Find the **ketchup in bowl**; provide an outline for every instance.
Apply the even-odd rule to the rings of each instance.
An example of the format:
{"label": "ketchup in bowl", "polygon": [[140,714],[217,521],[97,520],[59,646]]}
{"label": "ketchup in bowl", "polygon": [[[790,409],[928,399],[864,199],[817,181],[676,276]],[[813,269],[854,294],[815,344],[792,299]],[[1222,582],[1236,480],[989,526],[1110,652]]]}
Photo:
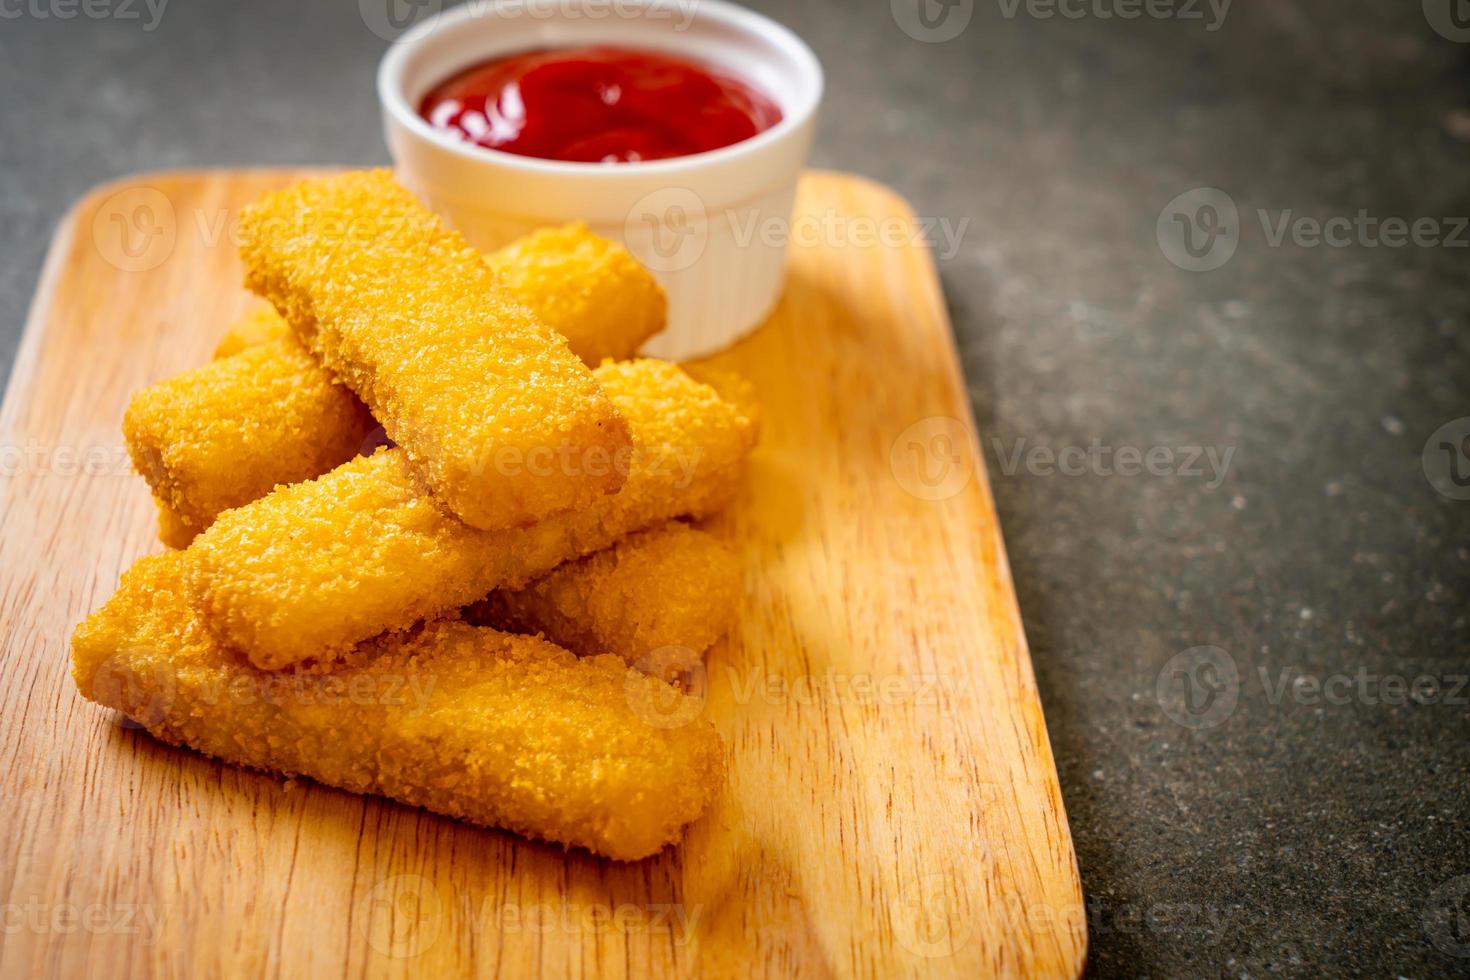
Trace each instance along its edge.
{"label": "ketchup in bowl", "polygon": [[781,112],[773,100],[747,83],[696,62],[658,52],[611,47],[592,47],[526,52],[474,65],[437,84],[422,100],[418,111],[434,127],[479,146],[529,157],[572,162],[636,162],[685,156],[725,147],[750,138],[780,122]]}

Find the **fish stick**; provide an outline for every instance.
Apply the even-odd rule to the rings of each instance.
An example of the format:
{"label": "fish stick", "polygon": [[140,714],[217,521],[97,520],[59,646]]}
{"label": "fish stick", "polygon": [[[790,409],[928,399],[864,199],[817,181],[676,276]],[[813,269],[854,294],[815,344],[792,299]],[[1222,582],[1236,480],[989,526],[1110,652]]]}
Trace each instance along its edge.
{"label": "fish stick", "polygon": [[[571,350],[591,368],[607,359],[627,359],[666,326],[667,303],[664,292],[652,275],[620,244],[593,234],[584,224],[578,223],[536,231],[485,257],[506,293],[541,319],[548,327],[565,337]],[[213,356],[222,357],[290,333],[290,327],[272,307],[264,307],[238,320],[221,340]]]}
{"label": "fish stick", "polygon": [[[421,490],[406,457],[394,448],[352,461],[313,481],[282,487],[250,504],[224,513],[189,548],[199,556],[195,593],[205,619],[223,641],[263,669],[277,669],[306,660],[330,660],[384,630],[397,630],[478,600],[497,587],[518,587],[563,562],[606,548],[625,535],[675,517],[707,515],[729,500],[756,435],[751,419],[670,363],[647,359],[603,364],[595,376],[631,425],[637,448],[625,457],[600,462],[628,473],[623,490],[584,509],[551,517],[531,527],[485,533],[461,523]],[[591,457],[559,461],[574,467],[596,463]],[[558,470],[558,461],[550,456],[538,464]]]}
{"label": "fish stick", "polygon": [[722,781],[722,746],[713,726],[699,719],[700,703],[608,654],[582,660],[548,642],[450,620],[366,644],[335,674],[261,673],[238,660],[205,629],[185,594],[187,551],[143,557],[126,575],[113,598],[77,628],[72,641],[73,677],[83,696],[124,713],[159,739],[253,768],[306,777],[353,792],[378,794],[464,820],[629,861],[647,856],[680,839],[683,827],[705,811]]}
{"label": "fish stick", "polygon": [[724,401],[730,403],[757,423],[760,417],[760,403],[754,387],[747,378],[727,368],[711,366],[707,361],[680,362],[680,367],[692,378],[713,388]]}
{"label": "fish stick", "polygon": [[265,306],[251,311],[233,323],[225,335],[218,343],[213,353],[213,359],[225,358],[249,348],[290,336],[290,327],[271,306]]}
{"label": "fish stick", "polygon": [[448,230],[385,170],[309,180],[264,198],[241,216],[241,250],[248,288],[269,299],[320,363],[361,398],[439,500],[468,525],[488,531],[528,525],[545,516],[589,506],[621,487],[624,475],[615,468],[579,466],[572,472],[542,472],[524,462],[542,453],[609,456],[630,448],[629,427],[564,340],[496,285],[496,275],[460,235]]}
{"label": "fish stick", "polygon": [[[376,430],[364,406],[342,386],[328,387],[330,376],[310,357],[302,356],[284,319],[270,306],[246,314],[231,327],[216,349],[215,358],[229,363],[204,367],[146,388],[132,398],[125,427],[131,452],[160,502],[161,537],[170,547],[183,547],[222,510],[250,502],[276,486],[319,476],[352,456]],[[566,336],[572,351],[593,367],[606,357],[625,358],[664,326],[665,302],[657,282],[620,246],[573,225],[531,235],[486,258],[501,272],[508,291]],[[587,304],[563,301],[550,292],[579,282]],[[228,361],[234,354],[280,341],[290,349],[271,348],[245,362]],[[294,381],[301,389],[281,394]]]}
{"label": "fish stick", "polygon": [[651,274],[621,245],[591,233],[583,223],[538,230],[485,257],[505,291],[567,339],[572,350],[593,368],[604,360],[628,358],[665,326],[667,309],[665,294]]}
{"label": "fish stick", "polygon": [[377,426],[363,405],[349,390],[332,382],[294,338],[286,337],[263,343],[151,386],[131,401],[124,415],[123,432],[134,465],[180,525],[198,532],[211,524],[218,512],[267,494],[274,486],[312,478],[356,456]]}
{"label": "fish stick", "polygon": [[641,667],[653,666],[664,651],[700,655],[728,631],[735,618],[741,588],[740,565],[733,551],[713,536],[676,520],[657,527],[629,535],[608,549],[562,565],[519,590],[501,589],[465,611],[466,620],[520,633],[541,633],[554,643],[582,656],[609,652]]}
{"label": "fish stick", "polygon": [[[703,653],[729,631],[735,619],[740,592],[740,567],[734,552],[716,538],[677,520],[659,527],[631,534],[601,552],[563,564],[519,590],[501,589],[464,609],[464,620],[510,632],[539,634],[580,656],[609,652],[645,670],[656,669],[662,652],[671,665],[681,666]],[[179,523],[160,501],[160,538],[170,548],[185,548],[196,533]]]}

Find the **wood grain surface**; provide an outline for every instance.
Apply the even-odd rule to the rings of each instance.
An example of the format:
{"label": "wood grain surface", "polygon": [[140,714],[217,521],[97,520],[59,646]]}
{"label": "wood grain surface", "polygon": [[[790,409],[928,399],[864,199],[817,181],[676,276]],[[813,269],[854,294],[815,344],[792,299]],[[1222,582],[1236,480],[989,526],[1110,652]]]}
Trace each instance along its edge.
{"label": "wood grain surface", "polygon": [[879,244],[861,230],[917,228],[908,206],[888,189],[849,175],[816,172],[804,180],[796,215],[817,233],[795,237],[786,296],[763,329],[713,361],[749,376],[764,402],[764,435],[737,505],[711,526],[746,555],[746,593],[739,630],[708,656],[705,712],[726,739],[730,777],[723,797],[680,846],[644,862],[622,865],[471,827],[402,805],[241,770],[155,741],[77,695],[68,674],[69,631],[110,594],[124,566],[158,546],[148,492],[128,466],[118,424],[134,389],[203,361],[230,320],[255,302],[243,291],[233,232],[241,204],[300,175],[282,171],[149,174],[102,187],[78,204],[58,230],[0,415],[0,624],[0,758],[0,975],[213,976],[1077,976],[1087,943],[1075,859],[995,513],[932,259],[922,244]]}

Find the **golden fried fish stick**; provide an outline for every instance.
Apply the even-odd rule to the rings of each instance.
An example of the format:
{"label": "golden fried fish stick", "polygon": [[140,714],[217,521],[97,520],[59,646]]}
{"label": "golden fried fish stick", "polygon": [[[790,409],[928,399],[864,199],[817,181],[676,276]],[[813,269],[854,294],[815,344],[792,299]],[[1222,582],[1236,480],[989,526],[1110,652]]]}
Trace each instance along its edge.
{"label": "golden fried fish stick", "polygon": [[147,556],[126,573],[114,598],[77,628],[73,640],[73,676],[82,695],[130,716],[158,738],[246,766],[308,777],[349,791],[380,794],[458,818],[627,860],[644,857],[679,839],[684,825],[701,815],[718,789],[723,766],[720,739],[708,722],[698,720],[699,702],[607,655],[582,660],[546,641],[448,621],[363,645],[337,673],[263,673],[244,664],[216,642],[198,619],[183,588],[189,552]]}
{"label": "golden fried fish stick", "polygon": [[189,548],[198,554],[197,598],[210,628],[259,668],[276,669],[307,660],[333,658],[382,631],[399,629],[483,598],[495,587],[521,585],[567,560],[606,548],[624,535],[678,516],[707,514],[728,500],[756,434],[751,420],[673,365],[653,359],[603,364],[595,375],[632,427],[637,448],[625,457],[599,460],[590,456],[546,457],[529,462],[553,472],[587,466],[615,467],[628,473],[623,489],[587,508],[549,518],[528,528],[485,533],[461,523],[421,490],[402,451],[390,449],[352,461],[315,480],[279,488],[260,500],[224,513]]}
{"label": "golden fried fish stick", "polygon": [[217,345],[213,354],[214,359],[225,358],[249,348],[287,337],[291,334],[289,326],[272,307],[266,306],[251,311],[235,322]]}
{"label": "golden fried fish stick", "polygon": [[[608,359],[626,359],[666,326],[666,298],[655,278],[621,245],[591,233],[583,224],[578,223],[533,232],[484,258],[497,274],[500,287],[568,341],[568,346],[591,368]],[[290,327],[272,307],[251,312],[233,325],[217,347],[214,356],[222,357],[290,333]]]}
{"label": "golden fried fish stick", "polygon": [[711,366],[705,361],[681,362],[681,367],[690,377],[713,388],[724,401],[730,403],[757,423],[760,417],[760,404],[753,385],[743,376],[729,369]]}
{"label": "golden fried fish stick", "polygon": [[498,589],[486,600],[466,609],[466,620],[520,633],[542,633],[551,641],[580,655],[615,653],[630,664],[651,665],[661,652],[675,649],[700,655],[729,630],[735,618],[741,583],[739,562],[733,551],[715,537],[677,520],[628,536],[607,549],[560,566],[520,590]]}
{"label": "golden fried fish stick", "polygon": [[270,300],[326,369],[359,395],[440,501],[469,525],[487,530],[526,525],[548,515],[588,506],[622,486],[623,473],[614,468],[579,467],[575,473],[541,472],[524,462],[543,452],[613,455],[630,447],[628,426],[563,339],[496,285],[496,275],[460,235],[446,229],[382,169],[310,180],[266,197],[245,212],[240,228],[247,286]]}
{"label": "golden fried fish stick", "polygon": [[663,291],[651,274],[621,245],[591,233],[583,223],[538,230],[485,257],[507,293],[568,339],[572,350],[594,367],[606,359],[628,358],[665,326],[667,302]]}
{"label": "golden fried fish stick", "polygon": [[[294,343],[285,356],[251,355],[253,359],[190,372],[139,391],[129,410],[139,422],[140,443],[129,445],[134,457],[151,463],[143,472],[164,508],[160,537],[171,547],[181,547],[212,522],[218,511],[250,502],[276,486],[318,476],[351,457],[371,433],[367,410],[343,386],[329,386],[329,375]],[[575,225],[529,236],[486,258],[512,282],[506,289],[566,336],[573,352],[593,367],[606,357],[626,358],[664,325],[664,297],[655,280],[621,247]],[[216,348],[215,357],[223,360],[250,348],[292,340],[291,329],[272,307],[263,307],[238,320]],[[562,300],[548,290],[559,284],[588,302]],[[301,390],[281,395],[294,382]]]}
{"label": "golden fried fish stick", "polygon": [[196,531],[206,528],[220,511],[262,496],[278,484],[310,479],[357,455],[375,424],[359,400],[349,390],[332,382],[294,338],[286,337],[244,350],[144,389],[128,404],[122,428],[135,467],[182,524]]}

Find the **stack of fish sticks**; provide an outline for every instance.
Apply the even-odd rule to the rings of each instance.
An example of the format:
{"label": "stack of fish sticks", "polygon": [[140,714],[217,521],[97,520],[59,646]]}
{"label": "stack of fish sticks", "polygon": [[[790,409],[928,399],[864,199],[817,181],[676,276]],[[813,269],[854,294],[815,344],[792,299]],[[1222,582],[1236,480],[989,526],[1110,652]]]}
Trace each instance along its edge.
{"label": "stack of fish sticks", "polygon": [[133,718],[157,737],[239,764],[396,799],[459,818],[628,861],[669,845],[707,808],[722,781],[723,747],[696,700],[658,674],[669,650],[699,656],[732,625],[741,573],[728,547],[689,524],[728,502],[757,436],[752,398],[739,379],[698,380],[674,364],[632,356],[665,322],[662,290],[625,250],[576,226],[541,231],[485,257],[444,227],[384,170],[310,180],[260,200],[241,221],[247,285],[272,304],[235,325],[208,364],[138,392],[123,419],[126,442],[160,509],[160,536],[173,550],[144,558],[125,574],[117,593],[74,632],[73,673],[81,694]]}

